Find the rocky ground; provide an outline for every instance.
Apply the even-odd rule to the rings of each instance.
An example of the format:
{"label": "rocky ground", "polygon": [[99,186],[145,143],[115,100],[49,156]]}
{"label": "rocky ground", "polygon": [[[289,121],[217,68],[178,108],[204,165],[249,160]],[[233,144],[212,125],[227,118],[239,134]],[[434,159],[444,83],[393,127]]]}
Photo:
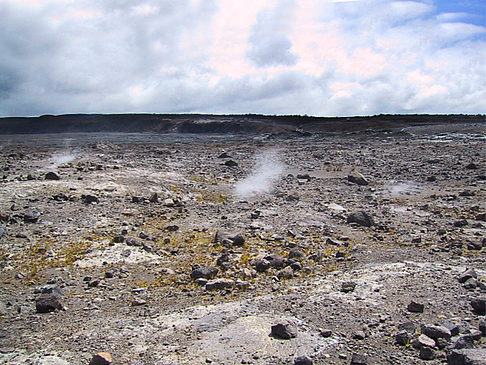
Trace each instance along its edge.
{"label": "rocky ground", "polygon": [[164,137],[138,136],[135,141],[107,136],[75,138],[64,144],[31,137],[2,144],[0,162],[0,362],[7,364],[282,364],[486,364],[486,245],[485,226],[486,142],[484,126],[472,135],[389,133],[365,133],[336,136],[289,137],[281,136]]}

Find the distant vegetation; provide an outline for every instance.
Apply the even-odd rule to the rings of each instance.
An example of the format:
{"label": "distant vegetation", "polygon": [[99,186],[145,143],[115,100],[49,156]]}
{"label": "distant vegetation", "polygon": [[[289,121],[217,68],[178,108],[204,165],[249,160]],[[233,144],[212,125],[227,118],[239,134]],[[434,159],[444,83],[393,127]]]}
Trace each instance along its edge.
{"label": "distant vegetation", "polygon": [[275,116],[254,114],[236,115],[180,114],[67,114],[65,115],[45,115],[37,117],[14,117],[0,118],[0,134],[68,133],[86,132],[167,133],[203,133],[212,134],[287,133],[346,132],[370,129],[377,130],[390,130],[413,126],[472,123],[486,123],[486,115],[421,115],[417,114],[403,115],[387,115],[344,117],[319,117],[292,115]]}

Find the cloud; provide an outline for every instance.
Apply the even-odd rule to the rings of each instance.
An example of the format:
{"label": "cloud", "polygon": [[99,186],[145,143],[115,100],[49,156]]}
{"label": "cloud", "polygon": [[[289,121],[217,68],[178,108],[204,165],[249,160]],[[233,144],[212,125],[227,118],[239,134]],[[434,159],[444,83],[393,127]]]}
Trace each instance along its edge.
{"label": "cloud", "polygon": [[251,36],[249,37],[250,49],[248,53],[249,59],[258,67],[263,67],[283,65],[290,66],[294,65],[297,60],[297,56],[291,52],[292,43],[286,34],[290,26],[292,19],[292,11],[295,5],[294,1],[280,0],[276,7],[272,9],[265,9],[259,15],[256,23],[253,27]]}
{"label": "cloud", "polygon": [[122,1],[94,0],[74,1],[0,0],[0,115],[29,115],[80,112],[183,112],[339,115],[388,113],[486,113],[486,91],[483,85],[486,78],[486,26],[468,22],[468,8],[442,11],[434,0],[414,1],[370,0],[364,1],[280,0],[248,0],[244,2],[229,0],[140,0]]}

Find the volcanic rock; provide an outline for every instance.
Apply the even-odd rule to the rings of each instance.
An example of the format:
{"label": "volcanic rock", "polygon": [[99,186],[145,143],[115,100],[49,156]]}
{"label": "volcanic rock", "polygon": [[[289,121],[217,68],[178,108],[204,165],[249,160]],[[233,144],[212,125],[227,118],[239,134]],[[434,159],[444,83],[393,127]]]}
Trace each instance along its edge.
{"label": "volcanic rock", "polygon": [[218,268],[211,266],[207,266],[209,267],[196,267],[192,270],[191,274],[191,278],[196,279],[202,278],[207,279],[211,279],[215,277],[218,274],[219,270]]}
{"label": "volcanic rock", "polygon": [[289,266],[288,266],[283,269],[279,271],[277,275],[279,279],[290,279],[294,276],[294,272],[292,268]]}
{"label": "volcanic rock", "polygon": [[313,360],[306,356],[299,356],[301,357],[297,357],[294,361],[294,365],[313,365]]}
{"label": "volcanic rock", "polygon": [[435,359],[436,355],[434,350],[432,348],[424,346],[425,347],[421,347],[420,350],[419,355],[420,359],[425,360],[431,360]]}
{"label": "volcanic rock", "polygon": [[298,260],[306,258],[305,257],[305,253],[299,249],[297,248],[293,248],[289,251],[288,258],[291,259],[298,259]]}
{"label": "volcanic rock", "polygon": [[479,323],[479,329],[481,332],[483,337],[486,337],[486,320],[485,322],[484,320]]}
{"label": "volcanic rock", "polygon": [[465,334],[463,335],[458,337],[454,339],[454,341],[451,346],[451,349],[465,349],[474,348],[474,340],[471,334]]}
{"label": "volcanic rock", "polygon": [[467,169],[475,170],[478,169],[478,165],[473,162],[470,163],[464,167]]}
{"label": "volcanic rock", "polygon": [[467,226],[469,224],[467,220],[465,219],[460,219],[462,220],[458,220],[454,221],[454,226],[459,228]]}
{"label": "volcanic rock", "polygon": [[153,195],[152,193],[149,199],[149,201],[153,203],[157,203],[159,201],[159,197],[157,193],[153,193]]}
{"label": "volcanic rock", "polygon": [[25,223],[37,223],[37,222],[39,219],[41,214],[39,212],[35,211],[31,211],[24,214],[23,219]]}
{"label": "volcanic rock", "polygon": [[238,166],[238,163],[233,160],[228,160],[223,164],[229,167],[234,167]]}
{"label": "volcanic rock", "polygon": [[56,310],[62,310],[64,309],[62,305],[59,301],[58,296],[54,294],[41,294],[36,300],[36,309],[37,313],[47,313],[52,312]]}
{"label": "volcanic rock", "polygon": [[243,247],[245,243],[245,238],[242,233],[232,234],[218,230],[215,235],[214,242],[219,243],[236,246],[239,247]]}
{"label": "volcanic rock", "polygon": [[398,333],[397,333],[395,337],[395,342],[400,345],[404,346],[409,344],[411,340],[412,337],[411,336],[407,331],[402,331]]}
{"label": "volcanic rock", "polygon": [[271,267],[279,269],[279,268],[283,268],[285,265],[285,259],[281,256],[277,254],[271,254],[264,257],[264,259],[268,261],[270,266]]}
{"label": "volcanic rock", "polygon": [[132,196],[131,200],[133,204],[134,203],[143,203],[145,199],[145,198],[138,196]]}
{"label": "volcanic rock", "polygon": [[419,337],[412,342],[413,347],[417,348],[428,347],[435,347],[436,344],[434,340],[431,338],[423,334],[422,333]]}
{"label": "volcanic rock", "polygon": [[125,240],[127,245],[130,246],[138,247],[142,247],[143,245],[143,243],[137,239],[132,237],[127,237]]}
{"label": "volcanic rock", "polygon": [[266,271],[270,268],[270,262],[267,260],[263,259],[253,260],[253,265],[258,272],[262,273]]}
{"label": "volcanic rock", "polygon": [[449,353],[447,357],[448,365],[486,365],[486,349],[483,348],[479,349],[468,349],[454,350]]}
{"label": "volcanic rock", "polygon": [[205,286],[206,290],[220,290],[229,289],[233,288],[235,284],[234,280],[222,278],[218,279],[216,279],[208,281]]}
{"label": "volcanic rock", "polygon": [[367,365],[368,363],[368,359],[366,355],[365,355],[354,353],[352,356],[351,362],[350,365]]}
{"label": "volcanic rock", "polygon": [[484,297],[482,298],[472,299],[470,303],[472,307],[474,312],[479,315],[485,315],[486,313],[486,297]]}
{"label": "volcanic rock", "polygon": [[470,278],[465,282],[463,286],[467,289],[469,290],[473,290],[478,286],[479,282],[474,278]]}
{"label": "volcanic rock", "polygon": [[438,338],[443,338],[447,340],[450,340],[451,336],[451,334],[450,330],[443,326],[427,325],[422,325],[421,328],[421,332],[427,336],[435,340],[440,339]]}
{"label": "volcanic rock", "polygon": [[239,247],[240,247],[244,246],[245,240],[244,236],[241,234],[237,234],[237,235],[230,237],[229,237],[232,242],[233,245]]}
{"label": "volcanic rock", "polygon": [[288,320],[282,320],[277,323],[271,326],[271,335],[274,337],[284,339],[288,339],[295,338],[297,335],[297,328],[293,322]]}
{"label": "volcanic rock", "polygon": [[350,281],[346,282],[344,282],[341,284],[341,288],[340,291],[344,293],[348,293],[354,291],[354,290],[357,285],[357,283]]}
{"label": "volcanic rock", "polygon": [[55,181],[60,180],[60,176],[57,173],[53,172],[49,172],[45,174],[45,180],[53,180]]}
{"label": "volcanic rock", "polygon": [[169,232],[175,232],[179,230],[179,226],[177,225],[170,225],[166,227],[166,230]]}
{"label": "volcanic rock", "polygon": [[116,243],[123,243],[125,239],[126,238],[122,235],[116,235],[115,237],[114,235],[113,242]]}
{"label": "volcanic rock", "polygon": [[363,211],[357,211],[359,212],[351,213],[347,218],[347,223],[355,223],[359,225],[359,226],[370,227],[374,225],[374,221],[372,217],[367,213]]}
{"label": "volcanic rock", "polygon": [[442,323],[442,326],[446,328],[451,332],[451,336],[456,336],[459,334],[460,330],[459,324],[458,326],[457,324],[450,322],[447,321]]}
{"label": "volcanic rock", "polygon": [[416,313],[422,313],[424,310],[424,304],[413,301],[411,301],[407,307],[408,311]]}
{"label": "volcanic rock", "polygon": [[93,356],[89,364],[90,365],[109,365],[113,363],[113,360],[111,354],[106,352],[99,352]]}
{"label": "volcanic rock", "polygon": [[84,203],[87,204],[95,203],[99,203],[99,198],[93,195],[88,194],[86,195],[82,195],[81,198]]}
{"label": "volcanic rock", "polygon": [[477,274],[475,270],[473,268],[469,268],[471,269],[468,269],[459,275],[458,280],[460,283],[464,283],[468,280],[472,278],[477,278]]}
{"label": "volcanic rock", "polygon": [[364,186],[368,185],[369,183],[365,177],[361,174],[355,171],[349,175],[348,176],[347,178],[349,182],[359,185]]}

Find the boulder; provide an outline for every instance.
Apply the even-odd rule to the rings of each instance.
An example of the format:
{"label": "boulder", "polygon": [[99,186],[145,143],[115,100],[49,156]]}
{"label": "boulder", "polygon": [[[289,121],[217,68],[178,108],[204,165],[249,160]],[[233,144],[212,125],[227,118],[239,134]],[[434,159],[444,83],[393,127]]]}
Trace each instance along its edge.
{"label": "boulder", "polygon": [[359,225],[359,226],[370,227],[374,225],[374,221],[372,217],[367,213],[363,211],[360,211],[349,214],[347,218],[347,223],[355,223]]}
{"label": "boulder", "polygon": [[455,339],[451,346],[451,349],[470,349],[475,347],[474,345],[474,341],[473,337],[469,334],[465,334]]}
{"label": "boulder", "polygon": [[55,181],[60,180],[60,176],[56,173],[54,172],[49,172],[45,174],[45,180],[50,180]]}
{"label": "boulder", "polygon": [[278,269],[283,268],[285,265],[285,258],[277,254],[271,254],[264,257],[264,259],[268,261],[271,268],[272,267]]}
{"label": "boulder", "polygon": [[368,359],[366,355],[365,355],[354,353],[352,356],[351,363],[349,364],[354,365],[367,365],[368,363]]}
{"label": "boulder", "polygon": [[413,301],[411,301],[407,307],[408,311],[415,313],[423,313],[424,309],[424,304]]}
{"label": "boulder", "polygon": [[245,243],[245,237],[240,233],[232,234],[222,231],[218,230],[215,235],[214,242],[223,244],[236,246],[239,247],[243,247]]}
{"label": "boulder", "polygon": [[442,326],[446,328],[451,332],[451,336],[456,336],[459,334],[460,330],[459,324],[458,326],[457,324],[447,321],[446,321],[442,323]]}
{"label": "boulder", "polygon": [[99,352],[93,356],[89,364],[90,365],[109,365],[113,363],[113,360],[111,354],[106,352]]}
{"label": "boulder", "polygon": [[288,339],[295,338],[297,335],[297,328],[293,322],[288,320],[282,320],[277,323],[271,326],[271,336],[282,339]]}
{"label": "boulder", "polygon": [[288,258],[291,259],[298,259],[296,260],[304,259],[305,257],[305,253],[299,249],[297,248],[293,248],[289,251]]}
{"label": "boulder", "polygon": [[299,356],[301,357],[297,357],[294,361],[294,365],[313,365],[313,360],[306,356]]}
{"label": "boulder", "polygon": [[436,356],[435,352],[432,348],[428,347],[421,347],[420,350],[419,355],[420,359],[425,360],[434,360]]}
{"label": "boulder", "polygon": [[25,223],[37,223],[40,217],[41,213],[37,211],[31,211],[24,213],[23,219]]}
{"label": "boulder", "polygon": [[427,336],[435,340],[440,339],[438,338],[443,338],[447,340],[450,340],[451,336],[451,334],[450,330],[443,326],[427,325],[422,325],[421,328],[421,332]]}
{"label": "boulder", "polygon": [[219,279],[211,280],[207,282],[205,286],[206,290],[220,290],[229,289],[233,288],[235,284],[234,280],[222,278]]}
{"label": "boulder", "polygon": [[369,184],[369,183],[365,177],[362,174],[355,171],[351,173],[350,173],[347,178],[349,182],[362,186],[365,186]]}
{"label": "boulder", "polygon": [[230,167],[234,167],[238,166],[238,163],[233,160],[228,160],[223,164],[226,166]]}
{"label": "boulder", "polygon": [[486,349],[482,348],[480,349],[468,349],[454,350],[449,353],[447,357],[447,361],[448,365],[486,365]]}
{"label": "boulder", "polygon": [[37,313],[47,313],[52,312],[56,310],[62,310],[64,309],[57,295],[50,293],[52,294],[42,294],[37,298],[36,299],[36,309]]}
{"label": "boulder", "polygon": [[458,280],[460,283],[464,283],[468,280],[472,278],[476,279],[477,278],[477,274],[475,270],[472,268],[470,268],[466,270],[458,276]]}
{"label": "boulder", "polygon": [[481,331],[482,335],[482,337],[486,337],[486,320],[485,322],[484,320],[479,323],[479,330]]}
{"label": "boulder", "polygon": [[154,203],[155,203],[159,202],[159,197],[157,193],[155,192],[156,193],[152,193],[149,199],[149,202]]}
{"label": "boulder", "polygon": [[195,280],[196,279],[202,278],[207,279],[211,279],[215,277],[218,274],[219,270],[218,268],[212,266],[208,266],[208,267],[194,267],[191,273],[191,278]]}
{"label": "boulder", "polygon": [[270,267],[270,262],[264,259],[257,259],[252,262],[252,265],[255,267],[256,271],[261,273],[266,272]]}
{"label": "boulder", "polygon": [[344,293],[348,293],[354,291],[354,290],[357,285],[357,283],[350,281],[346,282],[344,282],[341,284],[341,288],[340,291]]}
{"label": "boulder", "polygon": [[406,331],[402,331],[398,333],[397,333],[395,337],[395,342],[400,345],[405,346],[409,344],[410,344],[412,336]]}
{"label": "boulder", "polygon": [[294,274],[294,270],[289,266],[286,267],[278,272],[277,277],[280,279],[289,279],[293,278]]}
{"label": "boulder", "polygon": [[88,194],[86,195],[82,195],[81,197],[82,201],[86,204],[99,203],[99,198],[93,195]]}
{"label": "boulder", "polygon": [[474,313],[478,314],[479,315],[485,315],[486,313],[486,297],[484,297],[482,298],[472,299],[470,303],[473,309]]}
{"label": "boulder", "polygon": [[132,237],[127,237],[126,239],[126,243],[128,246],[141,247],[143,246],[143,243],[137,239]]}
{"label": "boulder", "polygon": [[419,337],[412,342],[412,346],[415,348],[419,349],[423,347],[435,347],[436,344],[434,340],[431,338],[423,334],[422,333]]}

